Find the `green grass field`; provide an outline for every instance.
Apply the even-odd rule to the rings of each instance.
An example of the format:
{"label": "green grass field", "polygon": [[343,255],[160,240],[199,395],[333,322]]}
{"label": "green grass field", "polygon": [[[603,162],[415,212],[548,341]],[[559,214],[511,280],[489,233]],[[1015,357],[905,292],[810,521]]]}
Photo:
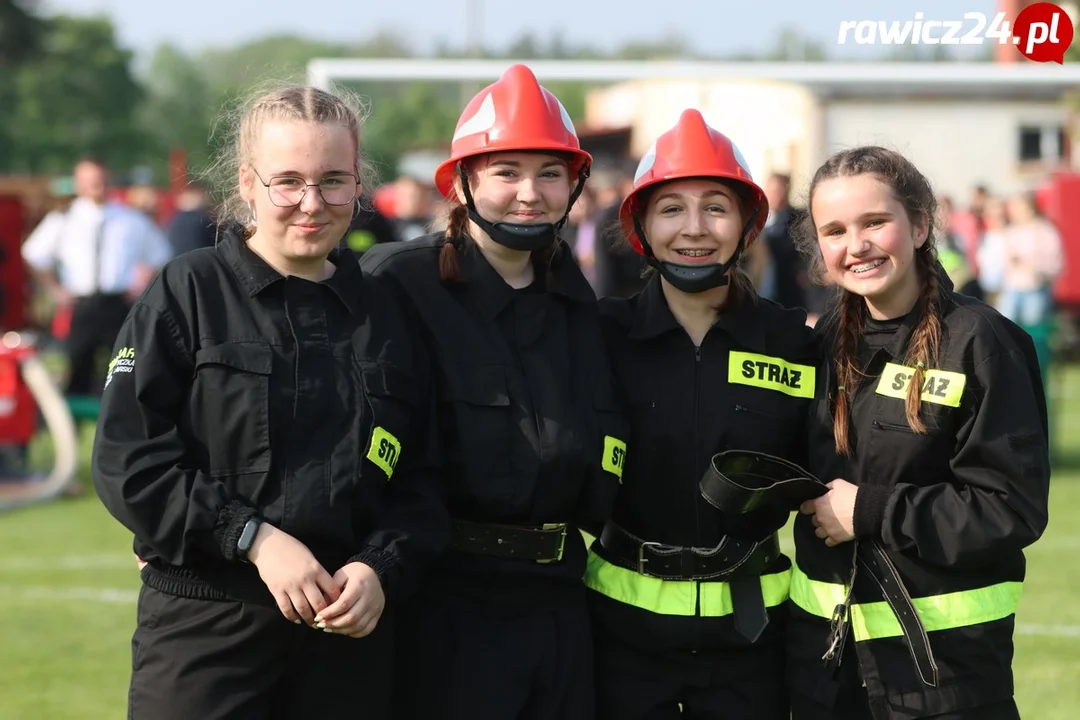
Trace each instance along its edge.
{"label": "green grass field", "polygon": [[[110,517],[93,497],[63,500],[0,515],[0,720],[111,720],[125,717],[130,645],[139,580],[130,550],[130,535]],[[1018,703],[1024,720],[1074,720],[1080,707],[1080,567],[1074,554],[1080,551],[1080,365],[1058,373],[1053,382],[1056,458],[1051,498],[1051,521],[1047,533],[1029,552],[1029,573],[1018,618],[1015,669]],[[36,448],[39,460],[47,457],[47,448]]]}

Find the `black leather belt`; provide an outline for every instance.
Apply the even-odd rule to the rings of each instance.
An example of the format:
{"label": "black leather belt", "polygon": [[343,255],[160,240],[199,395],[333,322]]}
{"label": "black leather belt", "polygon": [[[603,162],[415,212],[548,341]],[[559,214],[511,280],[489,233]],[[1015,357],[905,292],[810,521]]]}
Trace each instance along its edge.
{"label": "black leather belt", "polygon": [[[783,459],[752,451],[732,450],[715,455],[699,485],[702,496],[712,505],[727,512],[744,513],[765,505],[796,510],[804,501],[824,495],[828,488],[805,469]],[[924,684],[936,688],[938,680],[938,670],[927,633],[897,569],[879,542],[856,540],[849,588],[853,588],[860,568],[876,583],[900,624],[917,672]],[[828,647],[823,659],[839,664],[843,645],[850,628],[849,619],[852,591],[848,597],[834,609]]]}
{"label": "black leather belt", "polygon": [[726,536],[716,548],[685,547],[645,541],[609,521],[605,525],[600,540],[604,550],[604,557],[611,562],[646,576],[675,581],[706,580],[728,580],[740,577],[758,577],[780,556],[780,547],[776,533],[759,543]]}
{"label": "black leather belt", "polygon": [[645,576],[674,581],[727,581],[730,585],[734,622],[737,630],[752,643],[757,641],[769,621],[761,587],[760,576],[782,554],[776,533],[759,542],[738,539],[727,535],[716,548],[704,548],[677,546],[645,541],[609,521],[605,525],[600,541],[604,558],[617,565],[627,568]]}
{"label": "black leather belt", "polygon": [[801,502],[821,496],[827,492],[825,485],[798,465],[777,457],[745,450],[730,450],[714,455],[699,484],[700,493],[707,502],[722,511],[741,514],[766,506],[797,510]]}
{"label": "black leather belt", "polygon": [[550,523],[539,526],[523,526],[479,523],[454,519],[452,525],[451,547],[464,552],[549,563],[561,560],[568,528],[567,523]]}
{"label": "black leather belt", "polygon": [[893,611],[901,627],[918,674],[923,683],[931,687],[938,687],[938,669],[927,632],[914,606],[912,599],[895,566],[883,547],[876,541],[857,541],[856,553],[859,565],[865,569],[880,589],[885,599]]}

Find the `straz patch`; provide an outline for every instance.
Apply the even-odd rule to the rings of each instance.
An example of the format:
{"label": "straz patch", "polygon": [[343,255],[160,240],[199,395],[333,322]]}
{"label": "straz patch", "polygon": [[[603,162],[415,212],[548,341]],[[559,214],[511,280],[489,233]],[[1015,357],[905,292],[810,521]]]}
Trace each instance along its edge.
{"label": "straz patch", "polygon": [[626,452],[626,445],[623,441],[611,436],[605,436],[602,464],[602,469],[616,475],[621,483],[622,479]]}
{"label": "straz patch", "polygon": [[728,370],[728,383],[746,385],[781,392],[793,397],[814,398],[816,369],[814,366],[791,363],[780,358],[744,352],[731,351],[729,355]]}
{"label": "straz patch", "polygon": [[108,387],[116,373],[130,373],[134,370],[135,364],[135,351],[133,347],[124,347],[118,351],[117,355],[111,360],[108,366],[104,387]]}
{"label": "straz patch", "polygon": [[[959,407],[966,382],[966,377],[963,373],[934,369],[924,370],[924,379],[921,397],[922,401],[952,407]],[[877,394],[902,400],[906,398],[909,383],[916,369],[888,362],[885,366],[876,389]]]}
{"label": "straz patch", "polygon": [[376,426],[373,431],[369,450],[367,454],[367,459],[384,471],[388,479],[392,477],[393,473],[400,458],[401,450],[401,445],[395,436],[380,426]]}

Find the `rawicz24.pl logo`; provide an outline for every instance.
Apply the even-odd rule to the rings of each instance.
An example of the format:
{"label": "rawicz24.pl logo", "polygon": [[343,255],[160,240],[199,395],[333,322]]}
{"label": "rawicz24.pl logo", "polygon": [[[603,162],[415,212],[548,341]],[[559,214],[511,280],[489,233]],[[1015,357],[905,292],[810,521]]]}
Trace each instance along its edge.
{"label": "rawicz24.pl logo", "polygon": [[837,43],[843,45],[853,42],[862,45],[896,45],[901,44],[950,45],[979,45],[996,40],[1000,44],[1013,44],[1025,57],[1038,62],[1054,61],[1061,64],[1074,36],[1073,19],[1060,7],[1054,3],[1039,2],[1024,8],[1012,23],[1003,12],[998,12],[989,22],[983,12],[966,12],[962,20],[927,20],[922,12],[916,13],[914,19],[900,21],[866,20],[845,20],[840,22]]}

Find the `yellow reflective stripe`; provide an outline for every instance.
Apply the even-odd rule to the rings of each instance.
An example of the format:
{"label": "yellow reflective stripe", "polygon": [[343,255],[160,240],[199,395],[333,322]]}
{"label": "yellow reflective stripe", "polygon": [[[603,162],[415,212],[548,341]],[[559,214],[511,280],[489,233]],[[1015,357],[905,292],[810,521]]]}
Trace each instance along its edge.
{"label": "yellow reflective stripe", "polygon": [[[590,549],[584,580],[585,585],[595,591],[620,602],[658,614],[680,616],[697,616],[698,587],[700,587],[701,617],[718,617],[732,614],[731,587],[725,582],[671,581],[646,576],[608,562]],[[791,571],[761,576],[763,597],[766,607],[778,607],[787,599]]]}
{"label": "yellow reflective stripe", "polygon": [[[923,401],[951,407],[959,407],[967,377],[962,373],[928,368],[924,373],[924,385],[921,397]],[[916,369],[892,363],[886,363],[876,389],[877,394],[898,399],[906,399],[909,383]]]}
{"label": "yellow reflective stripe", "polygon": [[367,458],[386,473],[387,477],[391,478],[401,453],[401,445],[395,436],[380,426],[376,426],[373,431]]}
{"label": "yellow reflective stripe", "polygon": [[728,384],[738,384],[778,391],[794,397],[813,398],[814,394],[816,370],[814,366],[791,363],[780,358],[744,352],[730,351],[728,363]]}
{"label": "yellow reflective stripe", "polygon": [[[733,612],[730,584],[726,582],[700,582],[700,593],[701,613],[702,617],[715,617],[729,615]],[[788,597],[791,577],[789,569],[778,573],[760,576],[765,607],[773,607],[783,604]]]}
{"label": "yellow reflective stripe", "polygon": [[790,598],[793,603],[808,613],[821,618],[830,619],[836,606],[844,602],[846,589],[844,585],[812,580],[797,566],[793,564],[790,588]]}
{"label": "yellow reflective stripe", "polygon": [[[981,588],[913,599],[913,604],[927,632],[959,628],[1004,619],[1016,613],[1021,595],[1022,582],[1004,582]],[[885,601],[853,605],[852,620],[856,640],[895,637],[902,636],[903,632],[895,614]]]}
{"label": "yellow reflective stripe", "polygon": [[[1004,582],[986,587],[912,599],[913,605],[927,632],[932,632],[970,626],[1004,619],[1016,613],[1022,590],[1022,582]],[[834,608],[844,600],[845,585],[812,580],[796,566],[792,574],[790,598],[792,602],[810,614],[829,620]],[[852,604],[850,617],[856,641],[903,636],[903,630],[887,601]]]}
{"label": "yellow reflective stripe", "polygon": [[626,452],[626,445],[623,441],[611,436],[605,436],[602,463],[602,469],[612,473],[618,477],[621,484]]}

